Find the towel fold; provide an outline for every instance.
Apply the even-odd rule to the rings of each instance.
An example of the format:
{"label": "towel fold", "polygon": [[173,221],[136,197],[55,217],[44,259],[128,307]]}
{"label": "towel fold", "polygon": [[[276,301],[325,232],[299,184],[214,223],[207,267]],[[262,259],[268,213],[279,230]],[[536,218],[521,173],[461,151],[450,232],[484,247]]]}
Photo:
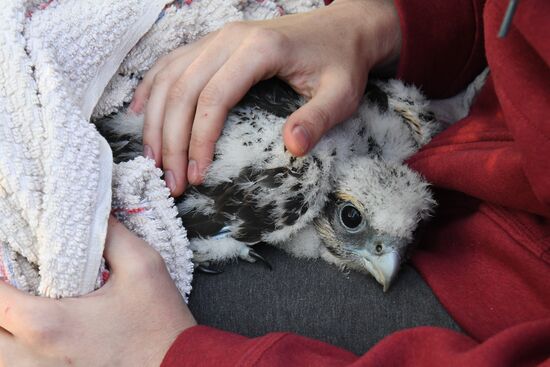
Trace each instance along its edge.
{"label": "towel fold", "polygon": [[191,0],[171,2],[167,0],[47,0],[3,0],[0,15],[0,275],[19,288],[38,295],[53,297],[75,296],[89,293],[101,285],[106,274],[102,257],[109,213],[113,211],[126,225],[160,252],[174,281],[184,297],[190,292],[193,266],[185,232],[158,169],[145,157],[114,166],[109,146],[90,121],[119,110],[129,101],[139,80],[159,57],[180,46],[191,42],[231,21],[272,18],[290,12],[302,11],[323,5],[322,1],[310,0],[273,1],[269,0]]}

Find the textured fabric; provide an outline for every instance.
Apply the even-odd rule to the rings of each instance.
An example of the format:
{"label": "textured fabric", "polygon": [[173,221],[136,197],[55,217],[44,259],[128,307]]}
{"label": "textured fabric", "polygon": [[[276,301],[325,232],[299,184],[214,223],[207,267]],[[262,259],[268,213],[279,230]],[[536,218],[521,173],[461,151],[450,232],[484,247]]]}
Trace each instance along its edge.
{"label": "textured fabric", "polygon": [[474,199],[452,192],[441,192],[439,196],[440,209],[423,242],[423,246],[413,258],[413,262],[445,307],[461,327],[476,340],[485,340],[498,333],[521,323],[550,318],[550,269],[548,253],[550,230],[548,222],[520,211],[508,209]]}
{"label": "textured fabric", "polygon": [[[483,3],[460,0],[435,3],[424,0],[396,0],[403,29],[403,56],[401,60],[400,78],[422,84],[431,96],[452,94],[453,88],[461,89],[484,63],[471,61],[483,59],[480,32],[483,27],[487,60],[491,71],[490,79],[475,105],[472,115],[435,139],[410,160],[410,164],[439,186],[456,191],[440,191],[440,209],[434,222],[427,228],[413,262],[451,315],[468,335],[432,327],[407,329],[390,335],[360,357],[333,346],[291,334],[272,334],[252,339],[202,326],[191,328],[182,333],[167,353],[163,365],[221,366],[226,365],[253,366],[323,365],[386,366],[518,366],[549,365],[550,349],[550,256],[548,199],[550,192],[548,162],[550,143],[548,125],[550,89],[549,66],[550,3],[544,0],[520,2],[508,36],[502,40],[496,37],[508,0],[488,1],[484,9],[483,26],[479,12]],[[466,31],[464,41],[455,39],[460,29]],[[429,60],[437,55],[437,64]],[[456,192],[462,191],[477,198]]]}
{"label": "textured fabric", "polygon": [[425,1],[401,1],[397,0],[395,4],[400,17],[400,25],[403,37],[400,55],[400,61],[397,73],[398,79],[404,79],[420,87],[429,97],[436,98],[448,97],[456,94],[477,75],[482,71],[484,67],[482,12],[485,0],[468,0],[434,1],[427,6]]}
{"label": "textured fabric", "polygon": [[156,168],[153,161],[142,157],[139,157],[131,161],[114,165],[112,185],[113,190],[112,203],[112,211],[125,225],[129,229],[135,233],[156,249],[163,258],[168,271],[185,300],[191,289],[191,280],[194,266],[191,260],[192,254],[186,234],[169,191],[161,177],[163,173],[160,169]]}
{"label": "textured fabric", "polygon": [[388,292],[382,293],[380,287],[372,277],[354,272],[347,274],[338,272],[334,266],[318,260],[307,261],[294,258],[271,246],[254,246],[272,264],[273,272],[260,263],[251,264],[240,262],[226,265],[222,275],[195,274],[193,282],[194,290],[189,299],[189,306],[198,323],[238,333],[252,338],[274,331],[292,332],[333,344],[359,354],[364,353],[384,337],[395,331],[416,326],[438,326],[459,330],[457,326],[439,303],[429,288],[412,267],[404,266],[400,271],[398,279]]}
{"label": "textured fabric", "polygon": [[[51,297],[73,296],[90,292],[102,282],[102,255],[111,203],[112,156],[108,145],[88,121],[93,108],[106,84],[128,51],[155,21],[165,2],[160,0],[145,3],[135,0],[124,2],[102,1],[52,2],[10,0],[3,2],[0,17],[0,239],[2,245],[3,277],[24,290]],[[171,248],[170,257],[179,258],[188,250],[184,247]],[[189,291],[190,274],[187,270],[186,285],[179,283],[180,289]],[[168,200],[167,196],[155,199]]]}
{"label": "textured fabric", "polygon": [[93,117],[98,118],[120,110],[124,104],[130,102],[135,88],[145,72],[149,70],[158,59],[179,46],[191,43],[230,22],[235,21],[268,19],[291,13],[301,12],[321,6],[322,0],[193,0],[182,3],[179,1],[163,10],[158,20],[133,48],[121,64],[105,89],[94,110]]}
{"label": "textured fabric", "polygon": [[160,367],[175,366],[237,366],[241,367],[258,366],[309,366],[313,367],[366,366],[411,366],[434,367],[445,366],[456,367],[471,366],[488,367],[549,365],[548,354],[548,346],[550,342],[550,320],[535,322],[521,324],[493,336],[482,344],[469,337],[445,329],[430,327],[421,327],[398,332],[383,340],[360,358],[350,352],[319,341],[288,333],[272,333],[260,338],[252,339],[204,326],[196,326],[179,335]]}
{"label": "textured fabric", "polygon": [[3,2],[0,17],[0,174],[0,275],[17,287],[36,294],[54,297],[74,296],[87,293],[100,286],[106,275],[102,259],[108,216],[111,209],[129,227],[145,239],[161,253],[178,288],[184,296],[189,293],[192,269],[191,255],[185,233],[161,176],[150,161],[138,159],[132,163],[113,166],[111,150],[89,121],[91,116],[97,118],[118,110],[128,101],[139,80],[158,58],[179,46],[191,42],[230,21],[250,19],[265,19],[320,6],[321,0],[290,0],[282,5],[273,0],[258,1],[236,0],[198,0],[172,3],[168,0],[143,1],[137,0],[28,1],[8,0]]}
{"label": "textured fabric", "polygon": [[[409,161],[410,165],[421,172],[435,185],[468,194],[480,200],[468,200],[448,194],[443,195],[441,207],[445,214],[439,217],[441,227],[435,226],[426,242],[431,247],[416,257],[415,264],[447,308],[463,328],[471,335],[480,340],[525,321],[550,318],[550,161],[550,68],[550,45],[546,36],[550,33],[550,4],[547,0],[520,4],[511,29],[505,39],[496,38],[508,1],[488,1],[485,7],[485,45],[491,73],[469,116],[440,135]],[[448,286],[460,278],[460,284]]]}

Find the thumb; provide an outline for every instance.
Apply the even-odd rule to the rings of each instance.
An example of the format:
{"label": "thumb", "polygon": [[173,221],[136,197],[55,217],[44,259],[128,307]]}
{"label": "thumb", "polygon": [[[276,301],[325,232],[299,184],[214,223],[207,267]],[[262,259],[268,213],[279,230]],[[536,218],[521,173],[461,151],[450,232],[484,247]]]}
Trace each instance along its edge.
{"label": "thumb", "polygon": [[290,153],[296,156],[302,156],[306,154],[314,147],[324,134],[334,126],[349,117],[354,112],[358,105],[360,98],[360,94],[355,93],[353,85],[340,82],[332,84],[324,83],[312,99],[293,113],[288,119],[283,128],[283,136],[285,144]]}
{"label": "thumb", "polygon": [[109,265],[110,269],[114,273],[118,272],[127,273],[133,265],[143,263],[143,258],[149,256],[150,253],[157,253],[154,249],[127,228],[112,215],[109,217],[108,228],[104,252],[104,256]]}

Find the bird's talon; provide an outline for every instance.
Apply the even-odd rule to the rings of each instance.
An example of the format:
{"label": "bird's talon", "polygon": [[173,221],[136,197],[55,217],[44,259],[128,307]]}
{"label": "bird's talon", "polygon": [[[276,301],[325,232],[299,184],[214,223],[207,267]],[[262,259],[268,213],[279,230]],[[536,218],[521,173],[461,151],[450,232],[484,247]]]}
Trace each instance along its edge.
{"label": "bird's talon", "polygon": [[196,267],[195,269],[200,272],[207,274],[215,275],[223,273],[223,271],[222,269],[204,265],[201,264],[197,266]]}
{"label": "bird's talon", "polygon": [[273,269],[272,265],[262,256],[260,254],[253,250],[249,250],[249,256],[256,260],[258,260],[262,262],[271,272]]}

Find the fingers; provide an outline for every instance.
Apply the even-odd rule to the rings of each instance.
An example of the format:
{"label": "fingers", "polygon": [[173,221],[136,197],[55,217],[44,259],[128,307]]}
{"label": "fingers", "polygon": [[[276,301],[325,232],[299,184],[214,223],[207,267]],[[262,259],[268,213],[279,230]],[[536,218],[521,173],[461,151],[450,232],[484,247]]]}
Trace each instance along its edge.
{"label": "fingers", "polygon": [[129,108],[133,113],[138,114],[142,113],[144,109],[146,103],[149,98],[153,84],[155,80],[156,75],[168,65],[174,58],[171,53],[163,57],[161,57],[145,75],[135,90],[132,100],[129,106]]}
{"label": "fingers", "polygon": [[124,266],[125,259],[132,247],[130,243],[136,239],[135,235],[131,232],[112,215],[109,218],[104,253],[105,258],[109,264],[110,269],[114,272],[118,271],[119,268]]}
{"label": "fingers", "polygon": [[319,89],[314,95],[312,99],[292,114],[287,120],[283,129],[283,136],[285,144],[290,153],[296,156],[302,156],[308,153],[317,143],[323,135],[335,125],[341,122],[350,116],[356,109],[360,100],[360,96],[352,91],[357,89],[352,87],[352,83],[346,83],[344,78],[340,78],[335,75],[328,77],[320,84]]}
{"label": "fingers", "polygon": [[160,60],[158,64],[146,75],[141,83],[136,90],[132,104],[135,104],[134,111],[138,111],[137,108],[142,106],[147,102],[144,113],[143,140],[145,155],[153,159],[159,168],[162,164],[162,134],[165,115],[166,102],[171,88],[181,75],[193,61],[200,50],[196,48],[182,48],[171,54],[167,55],[165,59]]}
{"label": "fingers", "polygon": [[182,194],[187,184],[187,168],[189,143],[198,99],[201,92],[210,79],[219,69],[229,57],[228,52],[221,51],[215,40],[194,60],[173,84],[167,94],[165,108],[165,115],[162,130],[162,163],[167,184],[173,196],[178,196]]}
{"label": "fingers", "polygon": [[280,55],[281,36],[272,31],[256,29],[251,30],[248,25],[239,22],[228,25],[220,32],[210,35],[175,55],[163,58],[146,76],[136,91],[132,106],[135,111],[148,99],[143,130],[144,154],[155,159],[156,164],[163,167],[165,180],[173,196],[180,196],[186,188],[189,177],[192,184],[201,183],[204,172],[212,160],[215,143],[221,132],[228,110],[240,100],[251,86],[266,76],[276,75],[275,56]]}
{"label": "fingers", "polygon": [[[252,85],[261,80],[279,73],[300,93],[307,92],[314,97],[305,105],[290,116],[283,130],[285,143],[292,154],[299,156],[306,154],[332,126],[350,116],[358,104],[366,76],[359,77],[348,67],[340,65],[341,58],[333,55],[333,67],[323,61],[312,60],[304,65],[300,57],[289,66],[288,54],[300,53],[284,33],[277,29],[240,22],[233,24],[187,48],[177,55],[164,58],[148,74],[136,92],[134,107],[139,108],[140,101],[149,99],[145,112],[144,134],[144,153],[154,156],[156,163],[164,169],[166,182],[173,196],[180,196],[188,184],[200,184],[213,157],[216,141],[220,135],[228,112],[245,94]],[[358,80],[350,80],[351,74]]]}
{"label": "fingers", "polygon": [[143,108],[149,98],[157,74],[163,70],[175,60],[186,54],[197,54],[200,50],[201,45],[205,43],[208,39],[216,33],[215,31],[190,45],[188,45],[178,48],[159,59],[154,65],[145,75],[143,79],[139,84],[134,93],[132,101],[129,107],[135,113],[143,113]]}
{"label": "fingers", "polygon": [[205,172],[213,158],[216,140],[220,137],[229,109],[238,103],[251,87],[259,81],[274,74],[277,69],[277,56],[267,50],[252,49],[248,47],[240,47],[224,64],[212,78],[200,93],[192,129],[189,147],[189,164],[187,174],[190,184],[197,185],[201,183]]}
{"label": "fingers", "polygon": [[[111,270],[111,279],[141,279],[155,277],[160,273],[167,271],[163,260],[159,253],[127,228],[114,217],[110,215],[104,254]],[[126,281],[121,284],[128,284]]]}

